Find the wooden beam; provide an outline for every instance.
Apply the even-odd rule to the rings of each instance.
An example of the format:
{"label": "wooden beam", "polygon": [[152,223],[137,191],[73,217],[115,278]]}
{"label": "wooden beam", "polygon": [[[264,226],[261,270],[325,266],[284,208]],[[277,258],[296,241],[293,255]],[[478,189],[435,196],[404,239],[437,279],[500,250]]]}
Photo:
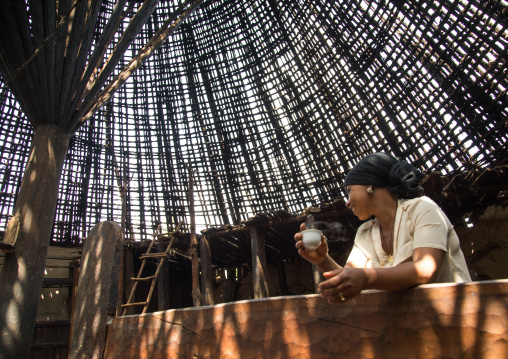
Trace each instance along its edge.
{"label": "wooden beam", "polygon": [[279,253],[277,253],[276,258],[277,270],[280,290],[282,295],[284,296],[289,294],[287,279],[284,262]]}
{"label": "wooden beam", "polygon": [[211,254],[209,244],[206,236],[202,236],[200,240],[200,257],[201,261],[200,265],[201,271],[201,287],[202,301],[203,305],[214,305],[213,280],[213,272],[211,258]]}
{"label": "wooden beam", "polygon": [[[135,277],[134,262],[134,255],[132,247],[128,247],[123,249],[124,255],[124,263],[123,268],[124,272],[123,276],[124,286],[123,297],[121,301],[120,305],[127,301],[134,285],[134,283],[130,278]],[[129,308],[122,314],[126,315],[134,314],[134,309]]]}
{"label": "wooden beam", "polygon": [[[315,293],[317,293],[318,286],[319,284],[324,278],[319,270],[316,265],[312,264],[312,269],[314,285]],[[315,216],[314,214],[307,217],[306,222],[309,229],[311,228],[315,228],[314,225],[316,221]]]}
{"label": "wooden beam", "polygon": [[189,185],[188,192],[189,209],[190,221],[190,230],[191,234],[190,243],[190,250],[192,261],[192,294],[193,302],[194,306],[201,306],[201,298],[199,269],[198,245],[196,235],[195,213],[194,202],[194,184],[193,171],[190,165],[187,165],[188,173],[188,181]]}
{"label": "wooden beam", "polygon": [[[124,7],[127,0],[121,0],[117,1],[105,27],[100,36],[93,53],[90,57],[83,72],[83,76],[76,90],[73,94],[73,99],[69,109],[75,109],[79,107],[79,103],[83,100],[83,96],[86,95],[89,83],[93,83],[94,76],[100,71],[99,67],[103,60],[104,55],[120,25],[123,21],[126,15],[131,9],[135,3],[131,2],[128,10],[124,12]],[[69,118],[68,113],[64,118]]]}
{"label": "wooden beam", "polygon": [[[300,215],[281,220],[280,219],[263,222],[255,223],[256,227],[260,228],[260,229],[276,227],[290,224],[298,224],[304,222],[308,215]],[[215,231],[211,230],[206,230],[206,236],[210,239],[217,237],[230,236],[234,236],[238,234],[242,234],[250,231],[250,226],[255,224],[253,223],[247,223],[243,226],[240,226],[229,229]],[[346,208],[347,209],[334,210],[323,212],[313,213],[314,219],[321,221],[327,221],[345,216],[353,216],[353,215],[350,209]]]}
{"label": "wooden beam", "polygon": [[[159,274],[157,278],[158,290],[158,310],[160,311],[169,309],[170,305],[170,301],[169,294],[170,290],[169,283],[169,265],[168,261],[163,258],[158,259],[158,262],[162,261],[160,270]],[[157,251],[164,253],[165,251],[163,244],[159,243],[157,246]]]}
{"label": "wooden beam", "polygon": [[254,291],[254,298],[264,298],[269,297],[267,278],[265,244],[265,239],[264,232],[253,225],[250,230],[252,257],[253,283]]}
{"label": "wooden beam", "polygon": [[124,57],[124,53],[134,40],[152,13],[157,4],[157,2],[144,1],[131,20],[127,28],[122,34],[122,36],[102,68],[97,78],[93,79],[85,79],[83,80],[89,82],[91,88],[87,97],[90,97],[84,99],[85,103],[89,101],[95,102],[93,99],[105,83],[114,70],[120,59]]}
{"label": "wooden beam", "polygon": [[322,274],[319,270],[316,265],[312,264],[312,274],[313,278],[314,286],[315,293],[318,293],[318,286],[322,279]]}
{"label": "wooden beam", "polygon": [[61,74],[60,95],[57,99],[57,111],[55,114],[59,120],[65,124],[66,120],[62,118],[66,107],[70,104],[67,100],[71,88],[74,72],[82,70],[76,68],[76,61],[78,53],[80,49],[86,54],[89,50],[89,45],[82,43],[84,37],[83,34],[83,30],[86,25],[86,21],[88,8],[92,4],[81,1],[74,4],[76,5],[72,8],[69,20],[69,25],[67,29],[67,36],[65,48],[65,59]]}
{"label": "wooden beam", "polygon": [[49,104],[49,94],[48,87],[49,83],[46,76],[46,55],[44,51],[41,51],[44,46],[44,41],[45,33],[44,35],[45,22],[43,8],[42,6],[34,6],[30,8],[32,39],[34,47],[34,51],[32,57],[27,61],[33,61],[37,68],[37,72],[35,75],[35,82],[38,83],[40,90],[40,94],[44,94],[41,102],[40,114],[45,123],[53,123],[54,118],[49,116],[49,108],[51,107]]}
{"label": "wooden beam", "polygon": [[29,34],[29,20],[26,11],[20,11],[24,4],[20,2],[12,2],[2,1],[0,4],[0,50],[2,54],[2,60],[8,72],[8,76],[4,80],[15,94],[18,101],[22,107],[25,114],[34,127],[36,127],[36,121],[41,110],[41,99],[44,95],[38,92],[37,86],[33,83],[36,78],[36,72],[35,63],[28,60],[33,53],[32,40]]}
{"label": "wooden beam", "polygon": [[90,50],[93,45],[94,32],[101,7],[101,1],[95,1],[85,5],[80,11],[79,24],[74,18],[72,29],[70,44],[74,44],[70,48],[74,53],[70,56],[67,50],[64,78],[68,79],[62,82],[63,89],[60,101],[60,113],[58,114],[59,125],[65,125],[71,117],[70,113],[76,109],[75,104],[72,99],[81,83],[88,83],[88,79],[83,76]]}
{"label": "wooden beam", "polygon": [[72,5],[70,1],[60,1],[57,6],[57,13],[56,18],[58,23],[55,29],[55,38],[48,41],[49,44],[54,45],[54,54],[51,58],[54,62],[49,64],[52,70],[53,78],[49,80],[52,84],[51,90],[53,96],[50,100],[50,106],[54,107],[50,111],[55,117],[55,121],[59,121],[58,117],[61,93],[65,60],[65,54],[69,23],[69,18],[73,8],[78,5],[76,1]]}
{"label": "wooden beam", "polygon": [[[201,4],[202,0],[196,0],[186,9],[181,13],[179,18],[173,22],[173,20],[176,16],[191,1],[187,0],[184,4],[179,7],[162,26],[147,44],[141,49],[137,55],[133,57],[129,63],[98,95],[97,92],[105,82],[118,62],[118,58],[111,62],[115,65],[111,69],[102,71],[92,89],[90,96],[84,99],[85,106],[81,108],[77,115],[71,122],[69,126],[69,130],[74,132],[106,102],[108,101],[115,92],[130,76],[165,40],[170,34],[177,30],[189,15]],[[125,50],[119,51],[115,49],[110,57],[122,57]],[[110,59],[108,59],[105,68],[109,66]],[[124,44],[121,39],[121,45]]]}
{"label": "wooden beam", "polygon": [[68,287],[72,287],[74,283],[74,279],[72,278],[44,278],[43,283],[43,288],[56,287],[61,287],[63,286]]}
{"label": "wooden beam", "polygon": [[80,264],[81,260],[79,259],[73,259],[73,265],[72,276],[74,280],[74,284],[72,288],[70,308],[70,323],[68,343],[67,347],[70,347],[70,341],[72,337],[72,333],[74,325],[74,320],[76,309],[76,301],[79,278]]}
{"label": "wooden beam", "polygon": [[[123,253],[124,246],[123,245],[120,251],[120,261],[118,275],[118,285],[117,292],[116,305],[116,309],[114,315],[115,317],[120,315],[121,313],[121,304],[123,300],[124,288],[124,279],[123,277],[125,273],[124,268],[124,258],[125,260]],[[124,238],[124,232],[122,229],[122,238]]]}

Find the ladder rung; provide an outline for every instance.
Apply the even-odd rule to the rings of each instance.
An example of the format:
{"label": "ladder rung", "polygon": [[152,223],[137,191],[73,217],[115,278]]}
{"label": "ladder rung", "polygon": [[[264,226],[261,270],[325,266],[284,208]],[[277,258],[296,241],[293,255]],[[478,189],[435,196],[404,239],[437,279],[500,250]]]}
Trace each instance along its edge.
{"label": "ladder rung", "polygon": [[152,254],[144,254],[139,257],[140,259],[151,258],[164,257],[168,255],[165,253],[154,253]]}
{"label": "ladder rung", "polygon": [[131,280],[136,281],[145,281],[150,280],[155,278],[155,275],[152,276],[139,278],[133,277],[132,276]]}
{"label": "ladder rung", "polygon": [[154,237],[169,236],[171,236],[175,234],[177,232],[175,231],[173,232],[169,232],[157,234],[151,235]]}
{"label": "ladder rung", "polygon": [[122,304],[121,307],[123,308],[133,306],[139,306],[143,305],[144,306],[148,303],[146,302],[136,302],[138,303],[134,303]]}

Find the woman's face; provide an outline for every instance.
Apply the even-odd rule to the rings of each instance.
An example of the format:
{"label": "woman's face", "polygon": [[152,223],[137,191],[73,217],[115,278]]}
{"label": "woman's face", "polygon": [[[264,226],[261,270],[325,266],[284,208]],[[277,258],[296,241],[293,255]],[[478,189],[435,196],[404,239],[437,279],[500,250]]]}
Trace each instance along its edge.
{"label": "woman's face", "polygon": [[349,199],[346,204],[348,208],[352,210],[354,214],[361,220],[366,220],[373,216],[371,208],[371,198],[372,194],[367,193],[367,187],[370,186],[362,185],[350,185],[345,188],[349,196]]}

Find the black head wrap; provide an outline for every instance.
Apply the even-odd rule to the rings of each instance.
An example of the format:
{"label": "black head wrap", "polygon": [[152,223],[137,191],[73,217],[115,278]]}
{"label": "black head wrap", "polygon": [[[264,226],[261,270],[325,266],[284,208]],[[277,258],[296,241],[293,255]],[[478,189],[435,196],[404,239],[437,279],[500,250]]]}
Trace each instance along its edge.
{"label": "black head wrap", "polygon": [[353,185],[371,185],[375,187],[387,188],[391,190],[401,197],[414,196],[418,196],[423,194],[423,188],[419,185],[424,176],[420,171],[406,161],[398,159],[386,153],[374,153],[363,158],[349,171],[344,182],[344,186]]}

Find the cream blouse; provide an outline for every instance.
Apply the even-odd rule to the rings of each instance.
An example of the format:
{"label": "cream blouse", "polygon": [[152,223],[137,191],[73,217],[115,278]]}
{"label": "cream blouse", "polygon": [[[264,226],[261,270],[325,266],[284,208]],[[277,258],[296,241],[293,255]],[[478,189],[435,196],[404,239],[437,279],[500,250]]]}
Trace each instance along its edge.
{"label": "cream blouse", "polygon": [[447,253],[444,260],[436,281],[440,283],[449,282],[467,282],[471,280],[465,259],[461,249],[459,239],[451,223],[439,206],[426,196],[413,199],[399,199],[396,214],[394,232],[393,256],[388,256],[382,248],[381,240],[380,227],[376,219],[363,223],[359,228],[356,235],[354,246],[348,259],[348,264],[356,267],[373,268],[392,267],[407,261],[412,261],[413,249],[425,247],[439,249]]}

